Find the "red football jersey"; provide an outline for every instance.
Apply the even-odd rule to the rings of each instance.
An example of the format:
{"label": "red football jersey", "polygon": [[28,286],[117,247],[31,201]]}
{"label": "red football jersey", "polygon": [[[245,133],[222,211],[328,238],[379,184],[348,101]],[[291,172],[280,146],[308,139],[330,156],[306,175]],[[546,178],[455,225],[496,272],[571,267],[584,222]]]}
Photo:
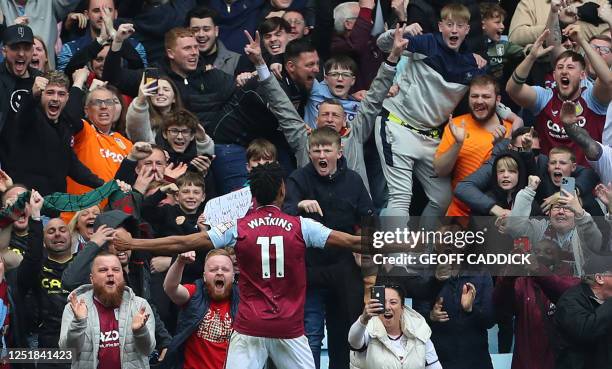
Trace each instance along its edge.
{"label": "red football jersey", "polygon": [[[561,106],[563,102],[558,94],[558,90],[554,88],[552,97],[537,116],[536,121],[535,128],[539,136],[540,145],[543,154],[547,155],[552,148],[558,146],[567,146],[575,153],[577,164],[589,166],[582,148],[568,137],[560,120]],[[603,130],[605,122],[605,114],[598,114],[591,109],[584,97],[584,88],[582,88],[583,94],[575,101],[576,105],[576,112],[578,119],[577,125],[585,129],[594,140],[601,142]]]}
{"label": "red football jersey", "polygon": [[240,299],[237,315],[234,322],[234,328],[237,332],[247,335],[261,337],[290,339],[304,335],[304,308],[306,288],[305,246],[323,247],[331,230],[311,220],[285,214],[276,206],[263,206],[249,212],[234,225],[228,224],[215,226],[209,233],[216,248],[231,244],[235,239],[235,251],[240,273],[239,283]]}

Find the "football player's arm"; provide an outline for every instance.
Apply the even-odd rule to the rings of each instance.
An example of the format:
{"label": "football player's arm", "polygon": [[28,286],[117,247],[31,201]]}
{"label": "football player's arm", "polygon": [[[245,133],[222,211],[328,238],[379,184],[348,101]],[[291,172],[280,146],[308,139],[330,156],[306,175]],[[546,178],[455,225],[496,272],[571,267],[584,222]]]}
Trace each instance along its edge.
{"label": "football player's arm", "polygon": [[153,239],[133,239],[128,232],[119,229],[115,234],[113,241],[115,247],[119,250],[148,251],[155,254],[177,254],[193,250],[206,250],[215,248],[207,232],[202,232],[181,236],[171,236]]}
{"label": "football player's arm", "polygon": [[328,247],[336,247],[350,249],[355,252],[361,252],[361,236],[354,236],[344,232],[336,231],[326,227],[320,223],[309,218],[300,217],[303,238],[307,247],[321,248]]}
{"label": "football player's arm", "polygon": [[356,236],[346,233],[332,230],[327,239],[324,247],[335,247],[348,249],[355,253],[364,254],[383,254],[403,252],[409,251],[411,249],[409,245],[394,242],[388,243],[384,243],[381,245],[373,247],[371,241],[362,240],[362,236]]}
{"label": "football player's arm", "polygon": [[361,236],[355,236],[344,232],[336,231],[332,230],[328,237],[324,247],[335,247],[349,249],[353,252],[359,253],[363,252],[361,240]]}

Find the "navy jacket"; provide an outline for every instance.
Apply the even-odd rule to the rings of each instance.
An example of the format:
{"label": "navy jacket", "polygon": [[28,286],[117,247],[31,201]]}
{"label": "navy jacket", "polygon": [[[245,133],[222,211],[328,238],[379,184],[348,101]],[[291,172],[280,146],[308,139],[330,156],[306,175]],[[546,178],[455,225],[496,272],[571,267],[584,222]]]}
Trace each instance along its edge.
{"label": "navy jacket", "polygon": [[[86,32],[82,37],[64,44],[60,53],[58,56],[57,70],[64,71],[73,57],[81,51],[89,46],[93,43],[97,44],[98,52],[104,47],[91,38],[91,33]],[[147,59],[146,52],[143,45],[134,38],[128,38],[127,44],[131,45],[138,54],[141,60],[143,66],[147,67]]]}
{"label": "navy jacket", "polygon": [[[287,192],[283,209],[290,215],[303,215],[320,222],[330,228],[349,233],[354,233],[356,225],[360,225],[361,217],[373,215],[373,207],[371,199],[359,174],[347,167],[346,159],[342,156],[338,161],[338,169],[334,175],[326,177],[319,176],[312,163],[293,172],[287,181]],[[318,214],[302,214],[296,205],[303,200],[317,200],[323,212],[323,218]]]}
{"label": "navy jacket", "polygon": [[[493,369],[488,349],[488,334],[487,330],[495,324],[495,318],[492,299],[493,289],[492,279],[490,275],[459,276],[448,279],[437,296],[443,298],[442,310],[447,312],[450,320],[446,322],[430,322],[432,331],[431,339],[434,344],[441,363],[444,369]],[[468,282],[473,284],[476,289],[476,296],[471,313],[465,312],[461,306],[461,297],[463,285]],[[429,317],[429,312],[424,316]]]}
{"label": "navy jacket", "polygon": [[[372,201],[360,175],[347,167],[346,159],[342,156],[338,161],[338,169],[334,175],[326,177],[319,176],[312,163],[294,171],[286,181],[287,191],[283,210],[287,213],[293,215],[302,215],[313,219],[332,229],[354,234],[357,226],[361,224],[361,218],[374,215]],[[334,263],[340,255],[352,258],[351,253],[340,250],[321,250],[307,249],[307,266]],[[323,212],[322,218],[319,214],[304,214],[298,208],[298,203],[303,200],[317,200]]]}

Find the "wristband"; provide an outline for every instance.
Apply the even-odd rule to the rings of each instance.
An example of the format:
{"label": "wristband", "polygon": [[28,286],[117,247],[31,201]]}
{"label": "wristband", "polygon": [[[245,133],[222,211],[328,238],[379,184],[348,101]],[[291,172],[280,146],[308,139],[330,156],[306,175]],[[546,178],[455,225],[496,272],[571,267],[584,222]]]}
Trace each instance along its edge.
{"label": "wristband", "polygon": [[392,67],[396,67],[398,63],[399,62],[392,62],[387,59],[386,61],[385,59],[385,63],[390,66]]}
{"label": "wristband", "polygon": [[521,78],[515,71],[511,76],[512,79],[515,83],[520,85],[525,83],[527,79],[528,78]]}

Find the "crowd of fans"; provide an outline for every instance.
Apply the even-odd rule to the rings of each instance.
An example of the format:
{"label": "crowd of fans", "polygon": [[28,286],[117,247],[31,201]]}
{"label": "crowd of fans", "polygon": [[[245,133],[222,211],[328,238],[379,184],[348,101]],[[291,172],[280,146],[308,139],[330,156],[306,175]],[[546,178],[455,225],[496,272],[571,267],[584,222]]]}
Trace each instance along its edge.
{"label": "crowd of fans", "polygon": [[[512,369],[612,368],[612,91],[612,2],[605,0],[361,0],[353,2],[329,0],[0,0],[0,195],[0,331],[2,348],[57,348],[73,350],[72,363],[0,363],[1,368],[318,368],[326,332],[330,369],[421,368],[492,369],[487,329],[499,325],[499,353],[513,353]],[[489,251],[532,254],[534,262],[518,272],[497,273],[441,264],[432,273],[404,268],[405,277],[376,266],[362,248],[363,218],[378,215],[403,228],[418,215],[418,229],[456,232],[486,227]],[[208,200],[249,187],[254,201],[244,218],[221,224],[209,224],[203,211]],[[418,245],[436,254],[465,253],[450,243]],[[370,293],[383,285],[382,301]]]}

